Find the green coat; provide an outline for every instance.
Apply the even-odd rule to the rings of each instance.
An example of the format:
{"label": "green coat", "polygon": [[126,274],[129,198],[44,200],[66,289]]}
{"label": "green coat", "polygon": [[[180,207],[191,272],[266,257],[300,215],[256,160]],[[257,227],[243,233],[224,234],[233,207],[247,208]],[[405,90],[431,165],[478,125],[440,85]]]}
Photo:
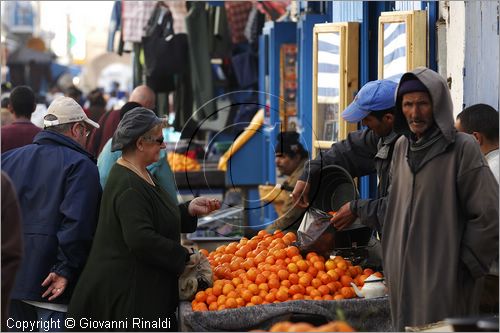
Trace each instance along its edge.
{"label": "green coat", "polygon": [[[128,169],[116,163],[112,168],[103,194],[98,225],[90,256],[77,285],[68,309],[68,316],[76,319],[76,330],[86,329],[78,326],[79,318],[91,318],[95,320],[128,320],[128,326],[115,329],[119,331],[142,329],[132,327],[132,318],[136,317],[152,320],[169,318],[175,324],[174,313],[178,305],[178,276],[183,272],[188,251],[180,245],[180,232],[191,232],[196,229],[197,219],[188,215],[186,204],[176,205],[164,190],[159,186],[152,186]],[[101,331],[107,329],[101,327],[95,330]]]}

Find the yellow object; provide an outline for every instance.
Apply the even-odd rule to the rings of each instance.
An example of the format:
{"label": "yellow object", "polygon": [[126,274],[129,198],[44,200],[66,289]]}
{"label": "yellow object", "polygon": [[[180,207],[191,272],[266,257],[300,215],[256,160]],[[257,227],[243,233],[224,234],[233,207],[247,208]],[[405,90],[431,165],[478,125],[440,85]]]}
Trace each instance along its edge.
{"label": "yellow object", "polygon": [[245,129],[242,134],[238,136],[238,137],[233,143],[229,149],[225,152],[223,156],[220,157],[218,165],[218,169],[222,171],[227,171],[227,163],[232,156],[253,136],[262,125],[264,121],[264,109],[260,109],[255,115],[252,119],[249,125]]}
{"label": "yellow object", "polygon": [[201,167],[199,163],[195,160],[182,154],[174,153],[168,153],[167,158],[169,164],[173,172],[196,171],[200,171]]}

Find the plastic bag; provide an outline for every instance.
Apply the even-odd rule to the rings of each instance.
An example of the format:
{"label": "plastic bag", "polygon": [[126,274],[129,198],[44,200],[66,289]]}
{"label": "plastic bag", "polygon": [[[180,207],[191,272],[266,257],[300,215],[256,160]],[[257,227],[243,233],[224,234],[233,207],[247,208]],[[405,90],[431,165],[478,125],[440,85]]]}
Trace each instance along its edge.
{"label": "plastic bag", "polygon": [[335,247],[335,238],[336,230],[331,223],[330,220],[332,216],[325,212],[316,208],[310,207],[304,216],[297,232],[297,247],[304,253],[314,251],[323,256],[328,258]]}
{"label": "plastic bag", "polygon": [[180,300],[192,300],[197,292],[212,286],[213,282],[213,275],[209,261],[205,256],[198,251],[194,251],[190,257],[190,261],[187,263],[184,271],[179,278],[179,296]]}

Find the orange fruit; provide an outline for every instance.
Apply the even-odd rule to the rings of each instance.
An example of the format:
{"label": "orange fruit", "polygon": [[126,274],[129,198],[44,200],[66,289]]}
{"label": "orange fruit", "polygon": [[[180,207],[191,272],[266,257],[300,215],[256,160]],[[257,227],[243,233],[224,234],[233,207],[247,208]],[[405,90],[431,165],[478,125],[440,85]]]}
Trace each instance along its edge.
{"label": "orange fruit", "polygon": [[262,303],[263,301],[262,297],[257,295],[253,296],[252,295],[251,302],[252,304],[257,305]]}
{"label": "orange fruit", "polygon": [[353,279],[350,277],[346,275],[342,276],[341,276],[340,280],[341,284],[345,287],[351,287],[351,284],[349,283],[353,282]]}
{"label": "orange fruit", "polygon": [[367,268],[363,270],[363,274],[369,276],[375,273],[374,272],[372,269],[368,268]]}
{"label": "orange fruit", "polygon": [[254,294],[252,295],[257,295],[259,293],[260,289],[259,289],[257,284],[253,283],[251,284],[246,288]]}
{"label": "orange fruit", "polygon": [[289,276],[289,272],[287,270],[281,269],[277,272],[277,274],[280,280],[287,280]]}
{"label": "orange fruit", "polygon": [[212,302],[211,304],[210,302],[208,309],[211,311],[216,311],[218,310],[218,306],[217,302]]}
{"label": "orange fruit", "polygon": [[237,308],[238,306],[238,305],[235,298],[227,298],[226,302],[225,303],[225,307],[228,309],[233,308]]}
{"label": "orange fruit", "polygon": [[215,285],[215,283],[212,289],[213,295],[218,296],[220,296],[222,293],[222,286],[220,285]]}
{"label": "orange fruit", "polygon": [[344,298],[348,299],[351,298],[355,297],[355,294],[352,288],[353,287],[342,287],[340,290],[340,292]]}
{"label": "orange fruit", "polygon": [[290,285],[288,293],[291,295],[300,294],[304,294],[306,290],[304,286],[300,285]]}
{"label": "orange fruit", "polygon": [[291,258],[297,255],[299,255],[300,252],[298,248],[294,246],[288,246],[290,247],[286,248],[286,253],[289,258]]}
{"label": "orange fruit", "polygon": [[343,295],[339,294],[334,296],[334,300],[341,300],[345,299]]}
{"label": "orange fruit", "polygon": [[298,268],[300,271],[304,271],[304,272],[308,270],[309,266],[308,262],[306,260],[302,260],[302,259],[298,261],[297,260],[296,264]]}
{"label": "orange fruit", "polygon": [[222,293],[227,296],[228,293],[232,291],[234,291],[235,288],[231,282],[231,284],[227,283],[229,284],[225,284],[222,290]]}
{"label": "orange fruit", "polygon": [[324,273],[320,275],[319,278],[321,280],[322,284],[326,285],[330,282],[334,280],[333,279],[329,274],[325,273]]}
{"label": "orange fruit", "polygon": [[323,262],[321,261],[317,261],[313,262],[314,269],[315,268],[319,271],[325,271],[325,266]]}
{"label": "orange fruit", "polygon": [[198,302],[205,302],[207,298],[207,296],[205,292],[206,291],[201,291],[197,292],[195,296],[195,300]]}
{"label": "orange fruit", "polygon": [[372,273],[379,278],[383,278],[383,274],[380,272],[374,272],[376,273]]}
{"label": "orange fruit", "polygon": [[298,268],[296,264],[294,263],[289,263],[287,266],[288,271],[291,273],[296,273],[298,272]]}
{"label": "orange fruit", "polygon": [[325,262],[325,270],[327,271],[332,270],[337,267],[335,262],[331,259],[330,259]]}
{"label": "orange fruit", "polygon": [[203,249],[201,249],[198,251],[206,257],[210,256],[209,255],[209,254],[208,250],[201,248]]}
{"label": "orange fruit", "polygon": [[311,258],[315,256],[317,257],[319,255],[315,252],[310,252],[306,255],[306,259],[310,261]]}
{"label": "orange fruit", "polygon": [[288,300],[288,293],[285,291],[281,289],[279,289],[276,293],[276,300],[281,301],[279,302],[283,302],[287,300]]}
{"label": "orange fruit", "polygon": [[255,283],[259,285],[259,284],[264,283],[268,280],[267,279],[263,274],[257,274],[256,278],[255,279]]}
{"label": "orange fruit", "polygon": [[316,289],[312,289],[309,294],[309,296],[311,296],[314,300],[314,297],[319,296],[321,297],[321,293]]}
{"label": "orange fruit", "polygon": [[330,293],[330,290],[328,286],[324,285],[321,285],[316,289],[320,292],[322,296],[327,295]]}
{"label": "orange fruit", "polygon": [[269,303],[270,303],[274,302],[276,298],[275,297],[275,293],[269,293],[265,295],[264,300]]}
{"label": "orange fruit", "polygon": [[292,285],[297,284],[298,284],[299,280],[299,276],[295,273],[291,273],[291,275],[290,273],[288,279]]}
{"label": "orange fruit", "polygon": [[304,299],[304,295],[302,294],[294,294],[292,297],[293,300],[302,300]]}
{"label": "orange fruit", "polygon": [[269,287],[267,283],[260,283],[258,286],[259,289],[262,290],[266,291],[266,293],[269,289]]}
{"label": "orange fruit", "polygon": [[249,302],[250,301],[252,296],[254,295],[253,292],[247,289],[248,290],[244,290],[241,292],[241,296],[245,302]]}
{"label": "orange fruit", "polygon": [[291,282],[288,280],[285,280],[281,281],[281,286],[284,286],[288,288],[291,286]]}
{"label": "orange fruit", "polygon": [[217,301],[217,296],[213,295],[208,295],[206,301],[206,302],[209,306],[212,302],[213,303]]}
{"label": "orange fruit", "polygon": [[332,300],[334,299],[332,295],[328,294],[323,296],[323,300]]}
{"label": "orange fruit", "polygon": [[318,272],[318,271],[315,267],[310,265],[308,269],[307,270],[308,273],[311,274],[312,277],[316,277]]}
{"label": "orange fruit", "polygon": [[300,286],[306,287],[310,285],[311,284],[311,280],[308,276],[304,275],[303,276],[299,278],[299,282],[298,282]]}
{"label": "orange fruit", "polygon": [[331,270],[327,271],[327,274],[331,276],[332,280],[333,281],[337,281],[339,278],[339,274],[334,270]]}
{"label": "orange fruit", "polygon": [[316,278],[315,278],[311,280],[311,286],[314,286],[312,287],[317,288],[322,285],[322,283],[320,279]]}

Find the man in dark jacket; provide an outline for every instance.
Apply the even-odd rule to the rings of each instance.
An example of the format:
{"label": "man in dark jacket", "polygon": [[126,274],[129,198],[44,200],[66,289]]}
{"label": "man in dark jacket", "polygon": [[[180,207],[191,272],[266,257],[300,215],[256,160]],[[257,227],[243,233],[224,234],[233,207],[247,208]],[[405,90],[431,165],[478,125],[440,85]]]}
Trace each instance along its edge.
{"label": "man in dark jacket", "polygon": [[[46,325],[63,319],[73,288],[86,261],[97,222],[99,201],[102,192],[95,160],[83,149],[89,130],[87,126],[99,127],[87,117],[81,107],[72,98],[60,97],[52,102],[44,119],[45,130],[39,133],[31,144],[2,154],[2,168],[11,178],[19,197],[23,223],[24,249],[25,256],[15,282],[10,309],[14,321],[33,320],[49,321]],[[56,331],[64,328],[60,324],[47,327],[51,330]]]}
{"label": "man in dark jacket", "polygon": [[361,88],[354,100],[342,113],[342,117],[349,122],[361,122],[369,128],[349,133],[347,139],[334,143],[328,151],[319,155],[316,159],[309,161],[304,168],[304,172],[297,182],[292,194],[294,199],[300,207],[307,207],[310,182],[319,174],[322,167],[329,165],[339,165],[348,171],[353,178],[367,175],[377,172],[379,180],[378,193],[378,199],[355,200],[345,204],[338,212],[332,221],[337,228],[342,229],[353,223],[358,216],[363,224],[379,231],[383,215],[382,210],[378,208],[386,195],[389,184],[389,170],[394,144],[399,136],[392,131],[393,126],[394,96],[397,84],[389,80],[379,80],[369,82]]}
{"label": "man in dark jacket", "polygon": [[384,273],[389,289],[389,296],[393,326],[395,330],[403,331],[406,326],[422,325],[438,321],[448,317],[471,315],[477,313],[480,278],[487,274],[489,265],[498,256],[499,190],[498,185],[474,138],[469,135],[457,132],[454,126],[452,100],[446,80],[437,73],[427,68],[420,67],[403,75],[398,87],[394,120],[394,131],[403,135],[397,140],[394,150],[391,168],[391,183],[387,199],[387,207],[382,232],[382,246],[384,262]]}

